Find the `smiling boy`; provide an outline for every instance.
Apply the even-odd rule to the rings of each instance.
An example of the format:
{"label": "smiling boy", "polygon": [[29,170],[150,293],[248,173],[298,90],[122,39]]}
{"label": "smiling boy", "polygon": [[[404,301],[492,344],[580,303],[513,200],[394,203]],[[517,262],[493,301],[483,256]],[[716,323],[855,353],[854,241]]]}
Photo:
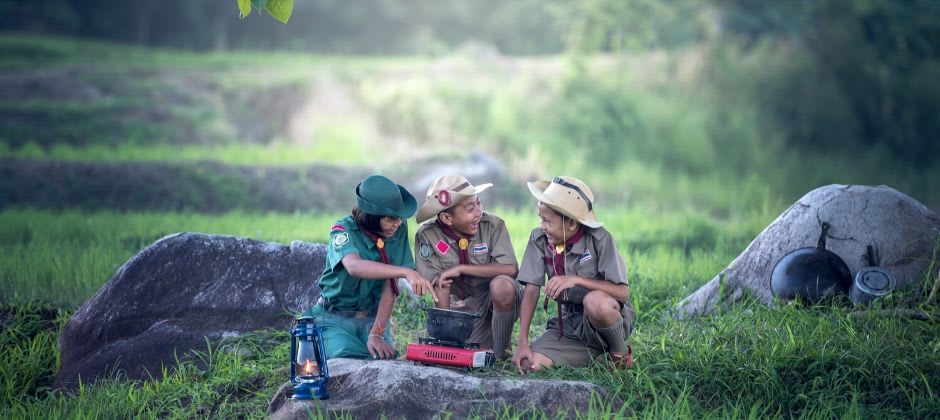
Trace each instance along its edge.
{"label": "smiling boy", "polygon": [[468,311],[481,314],[468,341],[478,343],[484,348],[492,348],[497,359],[505,359],[513,326],[518,315],[518,305],[521,298],[521,286],[514,280],[518,271],[517,262],[508,232],[502,219],[485,212],[478,195],[493,184],[474,186],[463,176],[450,175],[437,178],[428,190],[425,200],[417,212],[416,221],[423,224],[418,228],[415,239],[417,271],[427,278],[433,278],[438,308],[450,308],[450,295],[463,300]]}
{"label": "smiling boy", "polygon": [[[531,232],[517,279],[525,285],[521,307],[519,344],[512,361],[524,374],[526,370],[538,370],[556,365],[583,367],[605,352],[618,368],[632,367],[632,349],[625,343],[632,330],[635,313],[628,302],[629,288],[625,264],[610,234],[595,217],[593,193],[584,182],[574,177],[561,176],[553,179],[528,183],[529,191],[538,201],[540,225]],[[529,345],[529,330],[541,289],[544,284],[546,297],[558,301],[558,316],[549,319],[545,333]]]}

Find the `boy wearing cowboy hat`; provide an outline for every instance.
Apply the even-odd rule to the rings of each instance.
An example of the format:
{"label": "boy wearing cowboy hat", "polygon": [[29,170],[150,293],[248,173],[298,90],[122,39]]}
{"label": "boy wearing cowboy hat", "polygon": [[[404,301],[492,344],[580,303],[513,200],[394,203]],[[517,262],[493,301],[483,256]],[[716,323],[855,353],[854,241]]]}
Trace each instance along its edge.
{"label": "boy wearing cowboy hat", "polygon": [[436,179],[428,190],[425,201],[417,211],[416,221],[423,224],[419,227],[415,238],[417,271],[426,277],[434,279],[438,308],[450,308],[450,294],[464,300],[469,311],[482,314],[475,322],[469,341],[478,343],[485,348],[492,348],[497,359],[507,359],[506,351],[517,314],[518,302],[521,297],[521,288],[514,278],[518,271],[517,262],[508,232],[502,219],[485,212],[477,195],[493,185],[489,183],[474,187],[464,176],[443,176]]}
{"label": "boy wearing cowboy hat", "polygon": [[[530,193],[539,201],[540,226],[531,232],[518,277],[519,282],[525,284],[520,313],[520,334],[518,347],[513,356],[513,362],[523,374],[528,370],[538,370],[556,365],[583,367],[606,352],[617,367],[631,367],[632,353],[625,340],[632,330],[634,311],[628,303],[629,290],[625,265],[610,234],[595,217],[593,192],[580,179],[562,176],[550,181],[528,182]],[[543,284],[547,298],[558,301],[558,316],[549,319],[545,333],[535,341],[529,344],[529,329]]]}
{"label": "boy wearing cowboy hat", "polygon": [[417,294],[433,293],[430,282],[415,270],[405,220],[415,213],[416,200],[405,188],[380,175],[370,175],[356,187],[357,202],[350,215],[336,222],[331,228],[325,268],[319,280],[320,297],[316,305],[303,314],[315,317],[322,329],[325,352],[328,359],[340,357],[388,359],[395,356],[390,329],[387,328],[397,292],[397,278],[404,277]]}

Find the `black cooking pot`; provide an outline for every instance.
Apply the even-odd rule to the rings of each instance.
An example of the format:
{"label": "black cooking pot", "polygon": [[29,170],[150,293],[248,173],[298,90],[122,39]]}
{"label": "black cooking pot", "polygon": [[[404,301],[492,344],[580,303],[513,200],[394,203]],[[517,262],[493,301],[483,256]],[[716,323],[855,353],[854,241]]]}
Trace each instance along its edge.
{"label": "black cooking pot", "polygon": [[426,333],[432,338],[449,341],[466,341],[470,336],[473,330],[475,319],[480,316],[477,314],[454,310],[437,308],[427,308],[427,314]]}
{"label": "black cooking pot", "polygon": [[798,297],[804,301],[812,302],[841,293],[847,293],[852,283],[852,278],[848,266],[838,255],[825,249],[827,233],[830,225],[824,222],[822,226],[822,232],[818,240],[817,247],[808,247],[797,249],[783,256],[775,265],[771,277],[771,290],[774,296],[780,299],[790,300]]}

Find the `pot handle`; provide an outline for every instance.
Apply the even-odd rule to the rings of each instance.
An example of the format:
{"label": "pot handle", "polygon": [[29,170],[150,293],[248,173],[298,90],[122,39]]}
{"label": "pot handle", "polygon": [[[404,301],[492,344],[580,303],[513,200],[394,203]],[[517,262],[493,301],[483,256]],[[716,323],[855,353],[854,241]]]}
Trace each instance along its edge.
{"label": "pot handle", "polygon": [[828,222],[822,222],[822,231],[819,237],[817,244],[818,249],[826,249],[826,239],[830,226]]}

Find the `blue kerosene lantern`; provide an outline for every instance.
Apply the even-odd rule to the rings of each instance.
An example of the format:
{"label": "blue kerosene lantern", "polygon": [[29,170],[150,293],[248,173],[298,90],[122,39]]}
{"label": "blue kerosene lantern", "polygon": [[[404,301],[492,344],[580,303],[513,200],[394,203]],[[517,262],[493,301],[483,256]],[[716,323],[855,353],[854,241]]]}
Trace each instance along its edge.
{"label": "blue kerosene lantern", "polygon": [[295,385],[293,399],[329,399],[326,388],[327,382],[329,377],[322,337],[322,330],[315,322],[315,318],[308,316],[304,316],[297,319],[294,327],[291,332],[290,367],[290,381]]}

